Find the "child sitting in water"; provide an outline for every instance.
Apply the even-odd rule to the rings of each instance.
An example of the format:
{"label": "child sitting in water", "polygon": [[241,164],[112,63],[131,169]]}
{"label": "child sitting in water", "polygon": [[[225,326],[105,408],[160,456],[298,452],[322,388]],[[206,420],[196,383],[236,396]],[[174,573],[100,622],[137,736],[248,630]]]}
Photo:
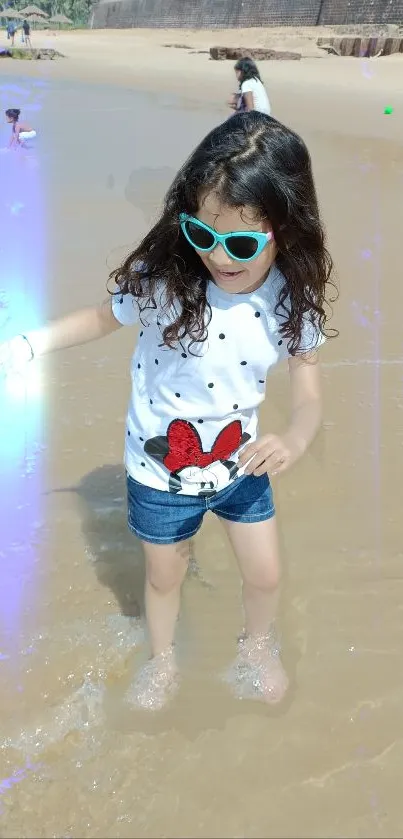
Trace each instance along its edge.
{"label": "child sitting in water", "polygon": [[16,108],[12,108],[5,111],[6,121],[12,125],[12,132],[8,148],[15,148],[19,146],[26,147],[26,141],[34,139],[36,136],[36,131],[26,122],[20,122],[19,119],[21,111]]}
{"label": "child sitting in water", "polygon": [[271,115],[271,108],[267,93],[260,76],[256,63],[250,58],[242,58],[234,65],[235,74],[239,83],[239,92],[233,95],[228,103],[231,109],[242,112],[255,110]]}
{"label": "child sitting in water", "polygon": [[[113,274],[116,290],[98,307],[83,309],[24,336],[17,336],[0,348],[0,364],[7,373],[42,355],[102,338],[121,327],[141,326],[131,366],[132,391],[125,434],[128,526],[142,543],[146,565],[145,604],[152,656],[134,680],[127,699],[134,705],[149,709],[161,709],[178,687],[178,674],[174,638],[180,603],[180,594],[189,559],[189,540],[197,533],[208,510],[219,518],[234,550],[243,583],[244,626],[232,671],[239,697],[249,696],[270,704],[278,703],[287,692],[288,680],[281,658],[275,625],[280,577],[279,539],[270,477],[285,472],[305,453],[321,423],[321,391],[317,350],[326,337],[326,299],[333,264],[325,246],[309,154],[301,138],[271,117],[254,111],[237,115],[216,128],[204,139],[180,170],[166,196],[161,217],[137,248]],[[291,396],[290,420],[281,434],[258,432],[258,411],[266,397],[266,376],[281,359],[288,362]]]}

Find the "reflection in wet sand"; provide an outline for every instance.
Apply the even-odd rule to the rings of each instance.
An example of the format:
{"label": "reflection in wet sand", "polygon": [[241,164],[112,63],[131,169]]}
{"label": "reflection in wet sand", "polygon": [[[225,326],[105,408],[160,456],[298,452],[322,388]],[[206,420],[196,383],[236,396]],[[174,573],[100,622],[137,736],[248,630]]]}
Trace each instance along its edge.
{"label": "reflection in wet sand", "polygon": [[[1,680],[0,717],[0,807],[3,836],[136,837],[385,837],[402,835],[400,769],[403,756],[401,654],[402,645],[400,476],[402,472],[402,349],[399,287],[402,148],[396,144],[327,132],[307,134],[342,288],[335,319],[342,337],[323,349],[325,427],[307,457],[275,487],[282,535],[285,576],[281,620],[285,660],[293,682],[286,705],[272,711],[256,703],[234,701],[221,678],[233,655],[241,623],[239,577],[220,523],[210,517],[194,545],[195,558],[184,587],[178,642],[184,681],[173,707],[153,717],[124,708],[122,698],[135,670],[147,655],[142,617],[143,564],[139,545],[126,528],[124,475],[121,463],[128,387],[128,363],[136,336],[127,330],[102,343],[63,353],[40,364],[48,426],[34,435],[37,446],[33,475],[26,475],[20,458],[13,460],[22,498],[36,477],[34,532],[25,536],[23,515],[2,521]],[[68,106],[83,107],[90,92],[96,108],[109,107],[108,90],[61,85],[47,94],[47,112],[40,114],[46,172],[48,286],[42,301],[45,316],[51,317],[103,297],[108,263],[114,263],[147,225],[160,196],[153,168],[167,178],[216,118],[201,108],[188,124],[185,110],[165,111],[166,142],[161,144],[155,131],[159,118],[158,99],[139,98],[123,137],[109,122],[89,163],[79,151],[77,134],[69,128]],[[281,430],[287,410],[287,374],[281,368],[273,374],[262,419],[263,429]],[[17,624],[7,631],[10,590],[4,579],[18,585],[22,604]],[[58,114],[59,144],[46,146],[52,113]],[[126,107],[134,93],[114,91],[115,107]],[[1,473],[1,496],[8,501],[10,469]],[[97,137],[98,110],[88,117],[88,131]],[[38,301],[35,282],[25,290],[26,301]]]}

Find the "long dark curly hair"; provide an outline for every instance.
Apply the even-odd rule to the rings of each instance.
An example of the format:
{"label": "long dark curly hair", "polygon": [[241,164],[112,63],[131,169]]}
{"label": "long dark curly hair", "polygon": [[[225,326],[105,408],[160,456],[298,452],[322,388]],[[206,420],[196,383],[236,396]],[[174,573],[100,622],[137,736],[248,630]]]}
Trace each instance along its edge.
{"label": "long dark curly hair", "polygon": [[188,243],[181,230],[179,220],[180,213],[197,214],[201,197],[211,190],[227,206],[238,208],[252,207],[259,216],[270,221],[278,251],[276,264],[284,277],[284,285],[280,291],[276,311],[282,315],[281,331],[287,342],[289,353],[295,355],[300,347],[304,322],[308,319],[327,337],[335,337],[337,330],[325,331],[327,292],[331,284],[332,260],[325,246],[325,236],[320,217],[308,150],[300,137],[272,117],[255,111],[236,115],[210,132],[181,168],[166,195],[160,219],[139,245],[111,275],[121,294],[132,294],[137,300],[142,322],[147,309],[155,309],[161,305],[161,288],[166,309],[171,313],[171,321],[163,331],[163,342],[168,347],[177,348],[186,337],[192,343],[206,340],[211,310],[206,298],[207,285],[211,277],[194,249]]}

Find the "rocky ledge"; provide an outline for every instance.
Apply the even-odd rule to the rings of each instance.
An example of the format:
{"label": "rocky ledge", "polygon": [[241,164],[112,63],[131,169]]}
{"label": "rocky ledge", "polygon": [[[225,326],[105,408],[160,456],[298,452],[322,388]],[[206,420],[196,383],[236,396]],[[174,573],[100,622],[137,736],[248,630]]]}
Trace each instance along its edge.
{"label": "rocky ledge", "polygon": [[210,48],[210,57],[214,60],[237,60],[246,57],[252,58],[257,61],[268,60],[301,60],[301,53],[261,48],[245,48],[223,47],[217,46]]}
{"label": "rocky ledge", "polygon": [[395,53],[403,52],[403,37],[387,37],[376,35],[367,37],[356,37],[352,36],[338,37],[324,37],[318,38],[317,43],[318,47],[330,53],[342,56],[363,58],[363,57],[386,56]]}
{"label": "rocky ledge", "polygon": [[7,47],[5,48],[0,48],[0,58],[9,58],[21,60],[52,60],[56,58],[64,58],[64,56],[56,50],[52,49],[26,49],[15,47]]}

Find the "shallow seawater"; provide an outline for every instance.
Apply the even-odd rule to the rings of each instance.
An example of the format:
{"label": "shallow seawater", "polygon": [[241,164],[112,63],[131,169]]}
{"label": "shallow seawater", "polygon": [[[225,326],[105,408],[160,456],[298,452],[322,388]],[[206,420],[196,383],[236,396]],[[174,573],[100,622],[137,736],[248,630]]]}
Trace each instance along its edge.
{"label": "shallow seawater", "polygon": [[[397,145],[336,135],[336,126],[307,136],[342,288],[334,319],[341,337],[323,348],[324,428],[305,460],[275,485],[284,559],[284,586],[280,618],[285,660],[293,684],[283,707],[271,711],[255,702],[233,700],[221,678],[234,654],[237,634],[241,627],[240,584],[233,556],[218,521],[209,517],[194,544],[194,560],[185,584],[177,641],[184,680],[178,697],[165,712],[152,716],[126,709],[122,699],[135,671],[148,655],[143,619],[143,564],[139,543],[127,532],[122,454],[130,356],[137,334],[127,329],[101,343],[64,352],[41,363],[32,387],[0,394],[1,470],[0,597],[0,834],[5,837],[257,837],[388,837],[402,835],[400,779],[403,693],[400,661],[403,638],[400,478],[402,471],[403,351],[399,305],[400,224],[402,149]],[[0,326],[3,335],[77,307],[103,300],[108,272],[148,226],[177,167],[218,118],[213,110],[186,111],[179,98],[166,101],[122,89],[58,83],[35,85],[21,78],[0,85],[2,106],[28,106],[39,135],[29,174],[11,173],[2,155],[0,229],[9,231],[0,244]],[[285,424],[288,405],[286,368],[276,370],[269,383],[261,428],[280,430]],[[10,218],[10,200],[24,205]]]}

